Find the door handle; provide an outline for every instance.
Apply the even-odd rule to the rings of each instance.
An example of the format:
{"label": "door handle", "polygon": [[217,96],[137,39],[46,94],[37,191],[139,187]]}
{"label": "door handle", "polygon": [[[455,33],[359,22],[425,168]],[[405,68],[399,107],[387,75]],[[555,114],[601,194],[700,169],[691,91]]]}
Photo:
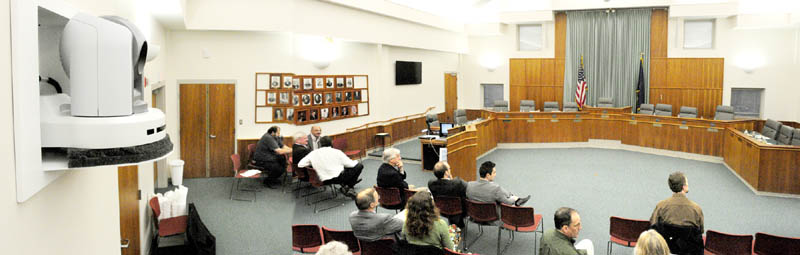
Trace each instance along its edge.
{"label": "door handle", "polygon": [[215,137],[217,136],[213,135],[208,136],[213,139],[213,138],[217,138]]}
{"label": "door handle", "polygon": [[128,239],[125,239],[121,240],[121,248],[129,248],[130,240]]}

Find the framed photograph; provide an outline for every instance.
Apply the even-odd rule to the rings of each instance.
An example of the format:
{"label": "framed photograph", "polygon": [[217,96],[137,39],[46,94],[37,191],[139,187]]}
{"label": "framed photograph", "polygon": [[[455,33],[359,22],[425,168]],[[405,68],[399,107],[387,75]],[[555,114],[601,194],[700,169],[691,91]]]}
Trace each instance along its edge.
{"label": "framed photograph", "polygon": [[294,94],[293,96],[292,94],[292,105],[295,106],[299,106],[300,104],[300,98],[298,94]]}
{"label": "framed photograph", "polygon": [[279,75],[272,75],[271,77],[270,88],[275,89],[279,89],[281,81],[280,80],[281,76]]}
{"label": "framed photograph", "polygon": [[289,92],[280,92],[279,95],[279,104],[289,104]]}
{"label": "framed photograph", "polygon": [[300,87],[300,78],[293,78],[292,81],[292,89],[299,89]]}
{"label": "framed photograph", "polygon": [[324,119],[328,119],[329,113],[329,109],[327,108],[321,108],[320,111],[320,118],[324,120]]}
{"label": "framed photograph", "polygon": [[286,111],[286,120],[289,121],[294,121],[294,109],[292,108],[287,108]]}
{"label": "framed photograph", "polygon": [[324,87],[324,81],[322,77],[315,77],[314,79],[315,89],[323,89]]}
{"label": "framed photograph", "polygon": [[332,77],[326,77],[325,80],[326,80],[325,83],[325,87],[331,89],[329,88],[334,88],[334,78]]}
{"label": "framed photograph", "polygon": [[331,118],[335,118],[339,117],[340,113],[339,115],[339,107],[332,107],[331,110]]}
{"label": "framed photograph", "polygon": [[353,77],[347,77],[345,82],[347,88],[353,88]]}
{"label": "framed photograph", "polygon": [[274,108],[273,122],[274,121],[282,121],[284,118],[283,112],[283,108]]}
{"label": "framed photograph", "polygon": [[266,91],[257,91],[256,94],[256,106],[266,106]]}
{"label": "framed photograph", "polygon": [[313,88],[312,85],[312,78],[305,78],[304,76],[303,81],[303,89],[306,90],[311,90]]}
{"label": "framed photograph", "polygon": [[359,101],[363,100],[361,98],[361,91],[359,90],[355,91],[354,92],[354,99],[355,101]]}
{"label": "framed photograph", "polygon": [[342,92],[335,92],[335,101],[338,103],[342,102],[343,98],[342,97]]}
{"label": "framed photograph", "polygon": [[358,116],[358,107],[357,105],[353,105],[351,106],[350,107],[350,114],[354,116]]}
{"label": "framed photograph", "polygon": [[319,119],[319,110],[317,109],[313,109],[309,110],[309,120],[311,121],[315,121]]}
{"label": "framed photograph", "polygon": [[344,78],[342,77],[337,77],[336,80],[336,87],[339,88],[344,88]]}
{"label": "framed photograph", "polygon": [[345,94],[345,102],[351,102],[353,98],[353,92],[351,91],[346,91]]}
{"label": "framed photograph", "polygon": [[313,104],[316,105],[321,105],[323,101],[322,100],[322,94],[320,93],[316,93],[314,94],[313,95]]}
{"label": "framed photograph", "polygon": [[362,102],[367,102],[368,100],[368,90],[364,89],[365,90],[360,90],[359,96],[360,96]]}
{"label": "framed photograph", "polygon": [[307,121],[306,116],[307,112],[304,110],[300,110],[296,112],[297,118],[297,123],[302,123]]}
{"label": "framed photograph", "polygon": [[283,76],[283,88],[285,88],[287,89],[292,87],[292,76]]}
{"label": "framed photograph", "polygon": [[349,116],[348,110],[349,112],[349,106],[342,106],[341,109],[341,116]]}
{"label": "framed photograph", "polygon": [[276,104],[276,93],[274,92],[270,92],[268,93],[267,94],[267,103],[270,104]]}
{"label": "framed photograph", "polygon": [[327,104],[332,104],[333,102],[333,93],[325,93],[324,96],[324,103]]}
{"label": "framed photograph", "polygon": [[302,100],[302,105],[305,106],[311,105],[311,94],[304,94],[301,96]]}

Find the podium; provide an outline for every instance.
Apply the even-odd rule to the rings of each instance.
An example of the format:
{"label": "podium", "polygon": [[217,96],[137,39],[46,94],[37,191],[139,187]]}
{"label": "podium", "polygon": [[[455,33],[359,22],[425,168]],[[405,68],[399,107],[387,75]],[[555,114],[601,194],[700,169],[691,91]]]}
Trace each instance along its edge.
{"label": "podium", "polygon": [[427,170],[432,171],[434,166],[439,160],[439,154],[440,148],[446,148],[447,144],[447,140],[438,136],[434,139],[427,139],[423,137],[420,137],[422,166],[423,170]]}

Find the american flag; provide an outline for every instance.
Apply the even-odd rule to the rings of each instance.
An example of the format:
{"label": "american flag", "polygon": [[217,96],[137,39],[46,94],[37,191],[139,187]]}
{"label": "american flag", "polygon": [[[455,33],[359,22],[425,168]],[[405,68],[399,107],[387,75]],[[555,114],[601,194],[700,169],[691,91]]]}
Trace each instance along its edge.
{"label": "american flag", "polygon": [[575,96],[576,102],[580,110],[582,107],[585,103],[586,97],[587,91],[588,93],[588,87],[585,78],[583,64],[581,61],[581,65],[578,71],[578,75],[577,88]]}

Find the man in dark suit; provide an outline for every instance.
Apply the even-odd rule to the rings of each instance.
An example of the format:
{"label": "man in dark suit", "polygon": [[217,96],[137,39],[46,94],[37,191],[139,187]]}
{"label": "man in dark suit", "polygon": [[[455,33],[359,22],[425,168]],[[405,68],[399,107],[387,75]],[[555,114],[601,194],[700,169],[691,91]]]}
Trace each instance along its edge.
{"label": "man in dark suit", "polygon": [[351,213],[349,217],[349,221],[354,234],[359,239],[365,241],[374,241],[386,237],[396,237],[395,234],[401,231],[404,223],[402,219],[386,213],[377,213],[376,209],[379,205],[379,194],[372,188],[367,188],[358,193],[355,200],[358,210]]}
{"label": "man in dark suit", "polygon": [[438,161],[434,167],[434,174],[437,179],[430,180],[428,183],[428,188],[434,197],[443,196],[459,197],[462,201],[462,215],[448,216],[449,222],[453,223],[460,227],[463,227],[463,217],[466,216],[466,208],[463,202],[466,198],[466,189],[467,183],[459,178],[453,178],[450,171],[450,167],[448,163],[444,161]]}
{"label": "man in dark suit", "polygon": [[[297,166],[298,162],[304,158],[304,157],[310,153],[310,150],[308,146],[308,139],[306,135],[301,132],[294,135],[294,143],[292,149],[293,168],[296,172],[299,167]],[[303,181],[308,181],[308,176],[306,176]]]}
{"label": "man in dark suit", "polygon": [[377,186],[383,188],[397,188],[402,192],[403,189],[408,189],[410,188],[408,184],[405,180],[406,178],[406,174],[403,168],[403,162],[398,149],[394,148],[388,148],[384,150],[382,159],[384,163],[378,168],[377,182]]}

